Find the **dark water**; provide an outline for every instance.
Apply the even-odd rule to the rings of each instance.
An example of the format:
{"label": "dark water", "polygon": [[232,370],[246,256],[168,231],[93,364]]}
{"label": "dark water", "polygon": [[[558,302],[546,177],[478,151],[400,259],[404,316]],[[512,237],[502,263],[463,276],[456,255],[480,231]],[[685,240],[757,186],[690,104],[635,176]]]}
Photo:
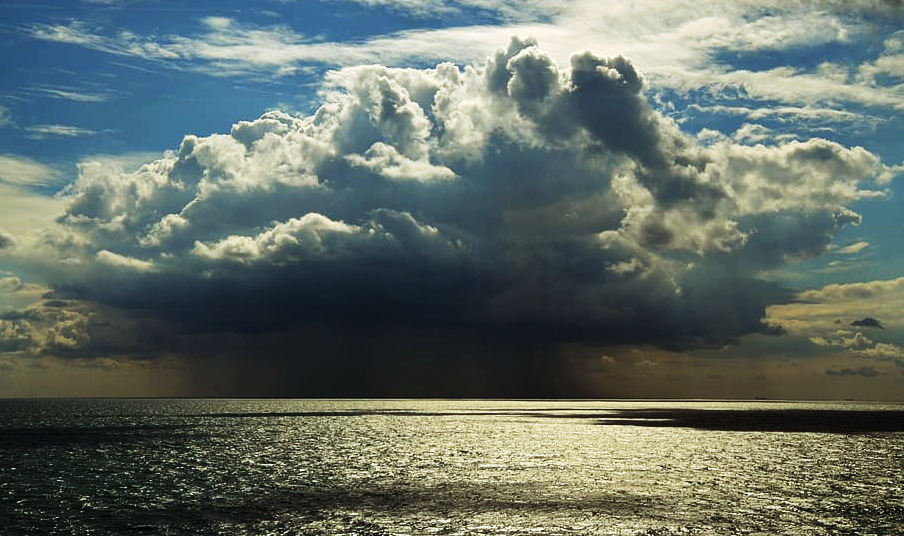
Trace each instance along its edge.
{"label": "dark water", "polygon": [[225,534],[469,535],[628,534],[904,534],[904,405],[704,402],[392,401],[328,400],[312,401],[158,400],[0,400],[0,535]]}

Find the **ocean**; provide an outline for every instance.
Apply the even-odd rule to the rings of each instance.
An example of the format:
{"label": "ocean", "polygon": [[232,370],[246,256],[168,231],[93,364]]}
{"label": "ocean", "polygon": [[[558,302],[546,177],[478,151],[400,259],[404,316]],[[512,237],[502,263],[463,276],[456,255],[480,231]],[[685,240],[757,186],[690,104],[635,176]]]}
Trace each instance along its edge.
{"label": "ocean", "polygon": [[696,401],[337,400],[0,399],[0,534],[5,535],[510,535],[754,535],[904,534],[904,408],[903,404]]}

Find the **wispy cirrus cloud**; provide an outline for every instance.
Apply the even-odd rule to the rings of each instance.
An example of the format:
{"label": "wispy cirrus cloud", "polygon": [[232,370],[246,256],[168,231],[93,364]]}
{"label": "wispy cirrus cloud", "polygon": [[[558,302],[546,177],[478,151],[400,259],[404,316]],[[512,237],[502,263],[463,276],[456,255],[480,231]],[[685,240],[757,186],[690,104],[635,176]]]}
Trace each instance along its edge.
{"label": "wispy cirrus cloud", "polygon": [[61,174],[58,169],[20,155],[0,154],[0,183],[18,186],[45,186],[60,180]]}
{"label": "wispy cirrus cloud", "polygon": [[545,0],[528,0],[524,1],[510,0],[455,0],[451,1],[441,0],[352,0],[353,2],[370,7],[388,9],[404,12],[417,17],[435,19],[449,16],[476,12],[494,16],[502,23],[510,23],[543,20],[558,16],[574,2],[567,1]]}
{"label": "wispy cirrus cloud", "polygon": [[[798,118],[810,118],[816,120],[820,120],[849,123],[864,119],[863,114],[853,112],[839,108],[831,108],[807,106],[796,107],[786,106],[769,107],[763,106],[758,107],[739,105],[734,106],[713,104],[709,105],[691,104],[688,108],[700,112],[742,116],[752,119],[780,119],[785,116],[792,116]],[[866,120],[877,120],[867,115]]]}
{"label": "wispy cirrus cloud", "polygon": [[[532,2],[515,17],[516,6],[508,2],[443,2],[427,0],[396,3],[394,7],[415,14],[438,9],[481,9],[500,14],[496,24],[408,30],[366,37],[353,42],[325,41],[319,37],[300,34],[287,25],[259,26],[224,17],[202,17],[195,33],[179,35],[140,35],[126,30],[104,31],[76,20],[65,24],[38,24],[24,29],[30,35],[39,39],[72,44],[112,54],[165,64],[174,68],[198,70],[214,76],[282,75],[306,64],[334,66],[367,63],[397,64],[443,61],[473,62],[488,55],[497,44],[500,33],[536,36],[555,59],[563,63],[572,51],[581,47],[616,51],[632,58],[658,84],[687,93],[700,88],[741,90],[744,98],[737,100],[739,106],[749,107],[752,101],[768,101],[774,115],[797,116],[814,120],[844,120],[841,103],[854,103],[868,107],[904,109],[904,88],[861,77],[841,76],[841,72],[829,65],[817,69],[810,66],[776,65],[756,70],[729,60],[733,54],[790,49],[814,49],[832,44],[845,47],[856,47],[859,39],[873,35],[876,17],[899,17],[899,11],[875,2],[757,2],[665,3],[660,0],[631,2],[571,2],[555,7],[546,2]],[[876,65],[890,62],[896,42],[893,38]],[[361,0],[362,4],[383,6],[382,0]],[[721,106],[731,106],[731,99],[722,98]],[[863,120],[867,122],[883,117],[880,113]]]}
{"label": "wispy cirrus cloud", "polygon": [[[866,106],[877,106],[893,108],[899,110],[904,109],[904,93],[898,88],[885,87],[859,82],[846,82],[827,77],[817,72],[808,72],[792,66],[782,66],[771,69],[756,71],[746,69],[730,70],[725,69],[707,70],[695,73],[672,68],[667,77],[673,87],[689,90],[699,87],[710,87],[743,89],[746,98],[776,101],[780,103],[800,103],[803,112],[842,103],[854,103]],[[798,111],[795,107],[783,107],[786,114]]]}
{"label": "wispy cirrus cloud", "polygon": [[99,135],[98,131],[70,125],[52,124],[38,124],[23,128],[28,134],[28,138],[37,140],[55,137],[70,138],[75,137]]}
{"label": "wispy cirrus cloud", "polygon": [[0,199],[2,199],[2,210],[0,210],[0,230],[8,231],[17,236],[26,236],[52,224],[52,219],[60,213],[63,205],[60,200],[40,192],[60,183],[64,176],[60,169],[20,155],[8,154],[0,154]]}
{"label": "wispy cirrus cloud", "polygon": [[25,88],[23,92],[35,95],[40,95],[48,97],[86,103],[91,102],[104,102],[108,101],[115,96],[115,93],[110,91],[94,91],[66,86],[51,86],[41,85]]}
{"label": "wispy cirrus cloud", "polygon": [[696,117],[737,118],[746,121],[762,122],[786,129],[790,128],[812,133],[822,131],[839,132],[870,132],[875,130],[877,126],[889,120],[891,116],[881,113],[881,109],[868,110],[862,106],[857,111],[847,110],[841,102],[828,107],[826,103],[806,104],[800,106],[780,105],[767,101],[759,103],[752,99],[732,105],[716,104],[720,100],[718,96],[698,98],[698,103],[693,103],[677,111],[672,115],[679,120]]}

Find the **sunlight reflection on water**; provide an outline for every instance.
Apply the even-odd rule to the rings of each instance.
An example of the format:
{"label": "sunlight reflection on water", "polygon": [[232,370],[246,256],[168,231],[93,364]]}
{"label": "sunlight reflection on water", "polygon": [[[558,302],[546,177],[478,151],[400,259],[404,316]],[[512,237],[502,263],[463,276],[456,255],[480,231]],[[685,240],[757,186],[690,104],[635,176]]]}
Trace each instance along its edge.
{"label": "sunlight reflection on water", "polygon": [[904,405],[694,402],[469,401],[377,401],[91,400],[22,401],[0,401],[0,524],[11,534],[447,534],[887,534],[904,532]]}

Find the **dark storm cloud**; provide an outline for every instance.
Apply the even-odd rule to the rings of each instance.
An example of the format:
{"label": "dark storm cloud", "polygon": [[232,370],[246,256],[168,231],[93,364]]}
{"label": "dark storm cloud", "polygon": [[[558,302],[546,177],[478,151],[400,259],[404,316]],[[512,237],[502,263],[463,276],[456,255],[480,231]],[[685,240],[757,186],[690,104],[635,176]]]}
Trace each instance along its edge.
{"label": "dark storm cloud", "polygon": [[[66,188],[62,230],[45,237],[74,275],[57,281],[44,310],[67,310],[61,299],[118,308],[138,318],[127,331],[142,343],[104,334],[99,320],[82,351],[108,343],[104,351],[127,353],[139,348],[192,353],[218,348],[223,354],[273,354],[328,376],[341,369],[421,371],[397,375],[412,384],[431,375],[430,362],[453,377],[501,377],[517,368],[517,355],[543,354],[544,345],[563,342],[652,344],[673,349],[720,346],[751,332],[776,333],[762,321],[766,306],[790,298],[780,287],[757,280],[756,272],[820,254],[839,230],[861,219],[845,206],[871,194],[860,188],[884,169],[875,154],[822,140],[749,147],[726,140],[702,146],[646,102],[643,76],[628,58],[580,52],[562,69],[531,39],[515,39],[483,64],[462,69],[447,63],[423,70],[360,65],[329,73],[322,91],[324,103],[311,117],[297,117],[276,111],[236,124],[228,135],[186,136],[178,150],[129,174],[96,163],[82,163],[78,180]],[[442,344],[470,357],[463,366],[452,354],[436,358]],[[347,337],[315,336],[313,327]],[[539,359],[531,375],[551,365]]]}
{"label": "dark storm cloud", "polygon": [[881,329],[885,329],[881,322],[877,319],[872,317],[864,317],[864,318],[851,322],[850,326],[865,327],[875,327]]}

